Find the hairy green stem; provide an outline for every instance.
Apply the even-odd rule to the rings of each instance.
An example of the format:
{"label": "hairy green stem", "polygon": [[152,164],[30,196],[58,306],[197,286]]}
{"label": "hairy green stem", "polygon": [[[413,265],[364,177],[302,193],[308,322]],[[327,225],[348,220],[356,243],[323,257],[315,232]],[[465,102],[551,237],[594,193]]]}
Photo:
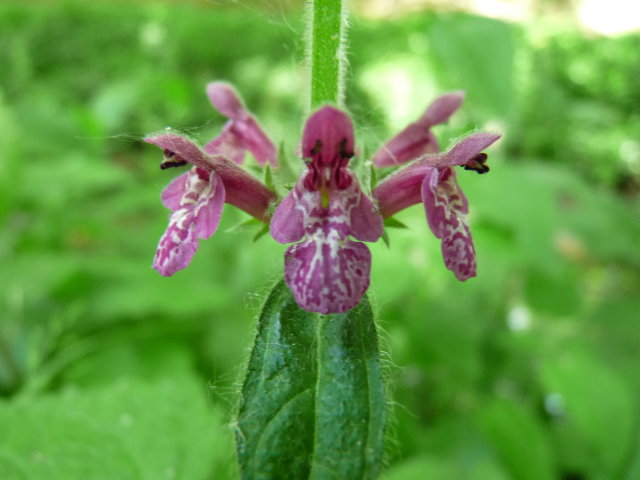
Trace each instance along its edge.
{"label": "hairy green stem", "polygon": [[310,107],[313,109],[325,103],[332,103],[342,107],[344,93],[344,73],[346,62],[345,45],[347,22],[347,13],[346,0],[308,0],[307,56],[309,62],[311,93],[310,91]]}

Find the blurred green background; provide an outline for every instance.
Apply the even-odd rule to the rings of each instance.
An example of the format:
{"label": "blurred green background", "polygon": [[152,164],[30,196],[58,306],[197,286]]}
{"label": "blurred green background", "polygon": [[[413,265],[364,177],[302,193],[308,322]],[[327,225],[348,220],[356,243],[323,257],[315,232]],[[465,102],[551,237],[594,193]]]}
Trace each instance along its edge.
{"label": "blurred green background", "polygon": [[[205,141],[225,123],[207,102],[203,85],[216,78],[234,82],[267,131],[293,156],[305,117],[305,80],[302,12],[296,2],[4,2],[0,3],[0,392],[0,479],[236,479],[232,414],[263,296],[282,272],[284,246],[235,227],[247,217],[227,205],[219,232],[202,244],[190,268],[164,279],[149,267],[169,214],[158,197],[175,172],[158,170],[161,152],[139,141],[144,134],[172,126]],[[392,409],[384,479],[636,480],[640,472],[640,34],[597,34],[578,21],[577,2],[532,1],[524,15],[499,19],[481,13],[404,1],[389,9],[389,2],[363,0],[352,5],[347,98],[361,148],[369,153],[419,114],[439,92],[463,89],[468,93],[464,106],[449,124],[435,130],[443,145],[474,128],[504,133],[503,139],[490,150],[491,174],[481,177],[461,170],[460,180],[471,204],[470,220],[478,254],[478,278],[460,284],[443,265],[438,242],[428,230],[420,205],[397,215],[410,229],[389,231],[391,245],[371,244],[374,259],[370,294],[378,310]]]}

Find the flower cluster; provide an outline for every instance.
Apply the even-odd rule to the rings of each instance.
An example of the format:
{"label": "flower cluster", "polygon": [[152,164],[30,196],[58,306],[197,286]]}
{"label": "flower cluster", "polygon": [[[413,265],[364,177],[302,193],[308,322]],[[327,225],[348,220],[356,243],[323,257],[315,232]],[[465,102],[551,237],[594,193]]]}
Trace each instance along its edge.
{"label": "flower cluster", "polygon": [[201,148],[184,136],[171,132],[164,132],[144,139],[164,150],[163,168],[192,164],[191,169],[173,180],[163,192],[162,201],[171,211],[168,227],[159,244],[153,266],[162,275],[169,276],[189,265],[198,245],[198,239],[210,238],[218,227],[224,203],[232,204],[261,221],[269,224],[271,236],[278,242],[291,245],[285,253],[285,279],[299,305],[304,309],[325,314],[345,312],[358,304],[369,285],[371,254],[364,242],[374,242],[383,235],[383,219],[411,205],[423,203],[430,229],[441,241],[445,265],[462,281],[476,275],[475,250],[466,220],[468,202],[456,180],[455,165],[481,173],[488,172],[484,150],[499,138],[497,134],[477,133],[463,139],[447,152],[441,152],[431,127],[447,120],[461,106],[463,94],[458,92],[442,96],[432,103],[420,118],[403,130],[378,150],[371,160],[375,167],[403,166],[380,182],[369,196],[362,189],[355,174],[349,170],[349,162],[355,153],[355,141],[352,123],[347,114],[331,106],[322,107],[310,116],[305,125],[301,148],[306,166],[292,189],[270,214],[278,199],[274,192],[240,167],[248,150],[259,164],[277,166],[275,147],[233,88],[228,84],[216,82],[207,85],[207,94],[214,107],[229,119],[219,135]]}

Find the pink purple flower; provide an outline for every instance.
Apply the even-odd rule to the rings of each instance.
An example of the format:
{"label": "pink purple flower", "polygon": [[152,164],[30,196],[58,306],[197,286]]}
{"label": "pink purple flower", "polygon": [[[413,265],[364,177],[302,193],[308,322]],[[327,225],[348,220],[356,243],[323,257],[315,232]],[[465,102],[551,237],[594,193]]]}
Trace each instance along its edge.
{"label": "pink purple flower", "polygon": [[275,200],[275,194],[260,182],[237,165],[244,160],[245,151],[249,150],[260,164],[276,164],[276,153],[275,148],[252,115],[247,111],[237,93],[227,84],[217,82],[207,85],[207,92],[211,101],[216,108],[230,119],[220,134],[202,149],[186,137],[173,133],[166,133],[145,138],[146,142],[154,144],[163,149],[165,156],[160,167],[164,168],[192,164],[192,168],[172,181],[162,193],[163,204],[172,211],[169,220],[169,225],[159,243],[153,266],[161,275],[170,276],[189,265],[198,247],[198,240],[208,238],[215,233],[221,217],[224,202],[235,205],[261,221],[267,221],[269,204]]}
{"label": "pink purple flower", "polygon": [[354,140],[353,127],[349,118],[345,113],[332,107],[326,106],[317,111],[307,120],[302,141],[302,150],[306,163],[306,168],[292,190],[279,205],[273,216],[270,227],[271,236],[280,243],[300,242],[288,247],[285,257],[285,280],[299,305],[306,310],[327,314],[345,312],[358,304],[370,281],[371,255],[367,247],[362,243],[350,239],[375,242],[383,233],[382,219],[372,201],[362,191],[356,177],[348,168],[349,160],[354,156]]}
{"label": "pink purple flower", "polygon": [[452,271],[459,280],[463,281],[476,275],[476,260],[475,249],[466,218],[468,211],[468,200],[458,185],[453,167],[458,166],[481,173],[487,173],[486,154],[481,152],[496,141],[501,135],[482,133],[471,135],[463,139],[447,152],[438,154],[437,141],[430,130],[431,126],[447,119],[459,106],[462,99],[461,94],[451,94],[438,98],[417,122],[413,123],[380,149],[374,157],[375,166],[383,166],[413,160],[410,164],[384,179],[374,190],[373,195],[378,202],[380,214],[386,218],[411,205],[423,202],[429,227],[437,238],[441,239],[442,252],[446,267]]}

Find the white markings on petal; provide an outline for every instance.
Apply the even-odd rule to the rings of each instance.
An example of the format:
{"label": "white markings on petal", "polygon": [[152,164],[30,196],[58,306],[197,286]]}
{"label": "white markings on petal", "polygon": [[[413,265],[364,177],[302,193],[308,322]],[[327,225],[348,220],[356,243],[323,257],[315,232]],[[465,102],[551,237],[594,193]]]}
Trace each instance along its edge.
{"label": "white markings on petal", "polygon": [[[369,200],[362,192],[354,176],[348,188],[341,190],[330,191],[328,205],[323,208],[321,193],[305,189],[304,176],[298,182],[291,193],[297,218],[301,220],[304,232],[304,241],[290,247],[287,251],[285,259],[285,279],[299,304],[305,309],[322,313],[343,313],[357,305],[369,285],[371,257],[367,247],[363,244],[349,240],[350,236],[360,237],[359,232],[353,232],[352,217],[374,208]],[[374,216],[368,222],[369,228],[364,235],[367,239],[376,240],[382,232],[382,222],[379,218],[379,228],[372,227],[378,218]],[[375,236],[375,230],[379,230],[379,234]],[[373,210],[370,215],[377,215]]]}
{"label": "white markings on petal", "polygon": [[430,228],[436,236],[442,240],[442,252],[446,267],[452,271],[459,280],[463,281],[476,275],[475,249],[466,220],[468,209],[467,199],[457,183],[454,170],[450,168],[438,168],[434,167],[431,173],[426,175],[422,187],[422,196]]}
{"label": "white markings on petal", "polygon": [[179,202],[178,208],[170,215],[168,228],[160,239],[153,266],[162,275],[169,276],[186,267],[190,262],[198,247],[198,238],[207,238],[213,234],[218,226],[224,202],[224,188],[221,181],[213,171],[209,172],[194,166],[187,174],[184,185],[184,192]]}

